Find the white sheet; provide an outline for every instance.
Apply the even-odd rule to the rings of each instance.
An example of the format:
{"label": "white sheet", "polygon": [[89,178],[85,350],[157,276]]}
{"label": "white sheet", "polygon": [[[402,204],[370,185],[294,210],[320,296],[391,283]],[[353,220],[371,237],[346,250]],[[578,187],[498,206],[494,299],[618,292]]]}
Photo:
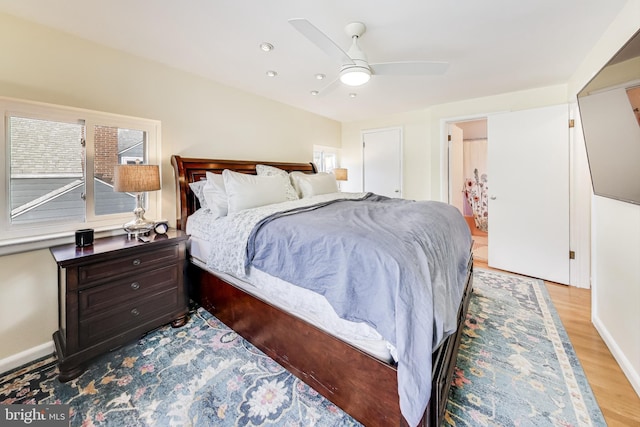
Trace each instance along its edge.
{"label": "white sheet", "polygon": [[[206,257],[209,250],[209,243],[204,239],[192,233],[189,242],[190,247],[189,252],[192,262],[199,267],[212,273],[229,283],[307,322],[369,354],[388,363],[395,361],[395,348],[387,341],[382,338],[378,332],[365,323],[350,322],[339,317],[328,302],[323,296],[309,290],[299,287],[267,274],[251,267],[248,277],[243,280],[222,272],[214,271],[206,267]],[[187,233],[195,231],[187,222]]]}

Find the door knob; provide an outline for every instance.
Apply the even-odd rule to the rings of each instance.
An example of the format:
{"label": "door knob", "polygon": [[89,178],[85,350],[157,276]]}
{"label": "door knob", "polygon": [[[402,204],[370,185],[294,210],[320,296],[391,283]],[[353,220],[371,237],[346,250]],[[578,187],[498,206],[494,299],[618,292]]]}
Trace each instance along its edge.
{"label": "door knob", "polygon": [[492,200],[496,200],[496,196],[491,196],[490,199]]}

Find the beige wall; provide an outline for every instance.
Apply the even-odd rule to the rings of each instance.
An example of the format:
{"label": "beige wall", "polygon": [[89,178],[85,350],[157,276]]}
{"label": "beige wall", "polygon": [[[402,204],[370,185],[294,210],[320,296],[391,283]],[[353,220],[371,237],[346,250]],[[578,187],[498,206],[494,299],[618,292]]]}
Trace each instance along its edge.
{"label": "beige wall", "polygon": [[[2,359],[9,357],[47,343],[52,340],[52,334],[57,328],[57,286],[56,265],[48,250],[40,250],[32,252],[0,257],[0,343],[0,372],[3,371]],[[53,347],[45,349],[51,351]]]}
{"label": "beige wall", "polygon": [[[169,159],[172,154],[209,157],[261,160],[311,161],[313,144],[339,147],[341,135],[340,123],[247,93],[180,71],[134,57],[55,31],[5,15],[0,14],[0,37],[2,49],[0,64],[0,95],[159,120],[162,124],[162,216],[174,222],[176,214],[173,174]],[[47,249],[0,257],[0,371],[15,355],[51,341],[51,335],[57,328],[57,284],[55,264]]]}
{"label": "beige wall", "polygon": [[[567,84],[456,102],[374,120],[341,124],[193,76],[8,17],[0,14],[0,33],[3,51],[0,69],[0,95],[62,104],[161,120],[163,133],[163,216],[173,220],[175,215],[172,173],[168,160],[172,153],[194,156],[272,159],[296,161],[310,159],[312,144],[339,146],[342,140],[342,164],[349,169],[349,181],[343,184],[344,190],[361,190],[362,154],[360,133],[364,130],[397,126],[402,127],[404,138],[404,194],[406,198],[442,200],[446,194],[443,176],[443,120],[551,105],[574,100],[575,94],[606,62],[640,25],[640,1],[629,0],[626,7]],[[617,246],[619,235],[607,236],[605,225],[621,218],[629,222],[640,223],[640,207],[594,198],[594,255],[594,320],[638,391],[640,367],[640,323],[637,311],[638,274],[637,265],[616,263],[622,250],[640,260],[640,232],[636,226]],[[0,363],[17,353],[49,342],[56,327],[57,310],[55,266],[46,249],[23,254],[0,257]],[[611,306],[613,295],[629,295],[620,302],[623,306]]]}
{"label": "beige wall", "polygon": [[403,135],[403,194],[405,198],[414,199],[428,199],[430,195],[428,187],[424,181],[425,173],[430,166],[425,162],[429,159],[429,124],[430,120],[429,111],[416,111],[392,116],[383,119],[343,123],[342,128],[342,140],[341,165],[349,170],[349,180],[341,185],[344,191],[362,191],[363,182],[362,155],[362,140],[361,133],[366,130],[381,129],[393,127],[402,127]]}

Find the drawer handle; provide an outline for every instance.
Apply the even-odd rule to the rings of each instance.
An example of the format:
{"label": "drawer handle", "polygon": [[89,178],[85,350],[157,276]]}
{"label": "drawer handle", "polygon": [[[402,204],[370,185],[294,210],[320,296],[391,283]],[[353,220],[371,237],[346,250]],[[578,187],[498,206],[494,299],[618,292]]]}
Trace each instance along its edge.
{"label": "drawer handle", "polygon": [[138,316],[140,313],[138,309],[137,308],[133,308],[135,309],[132,309],[130,313],[134,316]]}
{"label": "drawer handle", "polygon": [[131,282],[130,288],[134,290],[138,290],[140,288],[140,284],[137,282],[133,282],[132,284]]}
{"label": "drawer handle", "polygon": [[140,259],[134,259],[132,263],[135,266],[137,266],[141,264],[141,263]]}

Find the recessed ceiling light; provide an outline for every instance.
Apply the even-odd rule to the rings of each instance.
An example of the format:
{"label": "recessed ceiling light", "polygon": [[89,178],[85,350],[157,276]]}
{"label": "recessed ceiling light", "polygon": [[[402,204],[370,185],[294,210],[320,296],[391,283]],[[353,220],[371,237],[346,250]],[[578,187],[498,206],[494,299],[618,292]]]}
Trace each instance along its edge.
{"label": "recessed ceiling light", "polygon": [[309,93],[313,96],[317,96],[319,93],[319,91],[315,90],[313,90]]}
{"label": "recessed ceiling light", "polygon": [[261,50],[266,51],[264,52],[269,52],[274,49],[274,47],[271,43],[265,42],[264,42],[259,45]]}
{"label": "recessed ceiling light", "polygon": [[352,98],[358,97],[357,96],[357,94],[355,93],[349,93],[349,97]]}
{"label": "recessed ceiling light", "polygon": [[318,80],[322,80],[327,76],[321,73],[317,73],[319,74],[315,74],[315,78]]}
{"label": "recessed ceiling light", "polygon": [[266,73],[266,75],[270,77],[274,77],[277,76],[278,73],[277,72],[272,70],[268,70]]}

